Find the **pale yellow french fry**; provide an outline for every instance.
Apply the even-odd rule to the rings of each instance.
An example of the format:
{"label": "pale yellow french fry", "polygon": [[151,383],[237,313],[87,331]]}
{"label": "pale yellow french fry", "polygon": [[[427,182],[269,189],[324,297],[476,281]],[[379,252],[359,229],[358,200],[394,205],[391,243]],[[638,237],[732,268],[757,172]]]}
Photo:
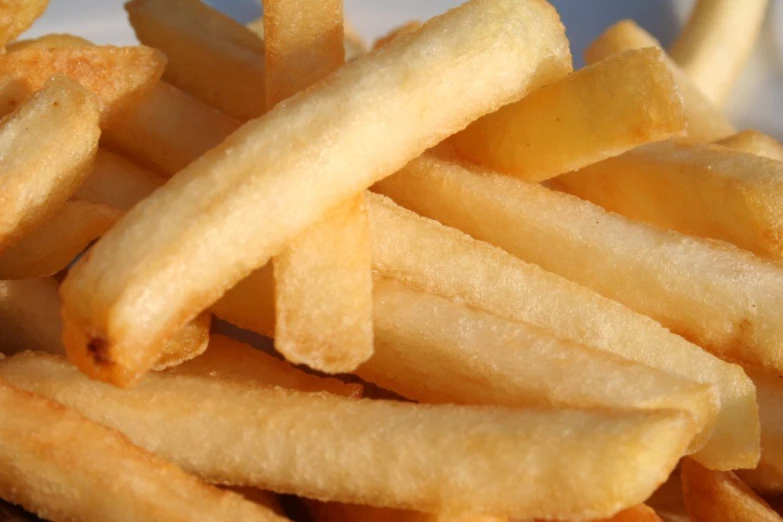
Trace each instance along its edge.
{"label": "pale yellow french fry", "polygon": [[783,258],[783,176],[783,162],[711,145],[699,144],[680,144],[667,142],[647,146],[556,178],[556,187],[632,219],[695,236],[726,241],[764,257],[779,260]]}
{"label": "pale yellow french fry", "polygon": [[[577,198],[518,180],[451,161],[426,155],[410,163],[399,173],[376,185],[377,189],[409,208],[496,245],[519,257],[585,286],[636,311],[660,321],[663,325],[721,356],[760,360],[777,366],[780,323],[775,316],[783,293],[773,290],[783,284],[783,268],[735,248],[689,237],[630,221]],[[725,425],[728,446],[715,446],[708,465],[716,469],[753,468],[758,460],[758,421],[753,398],[753,387],[745,380],[742,404],[737,411],[745,420]],[[742,370],[736,367],[735,379],[742,380]],[[684,362],[670,368],[675,372]],[[727,447],[736,445],[736,450],[727,451]]]}
{"label": "pale yellow french fry", "polygon": [[685,459],[681,466],[684,502],[692,522],[782,522],[783,520],[769,505],[758,496],[732,472],[719,472],[706,469],[695,462]]}
{"label": "pale yellow french fry", "polygon": [[123,117],[155,84],[163,72],[165,58],[159,51],[141,46],[129,47],[96,46],[90,47],[48,47],[39,45],[26,48],[0,56],[0,113],[5,114],[40,88],[53,74],[65,75],[96,95],[101,112],[101,128],[105,128]]}
{"label": "pale yellow french fry", "polygon": [[0,122],[0,254],[56,214],[87,176],[91,168],[100,135],[98,103],[92,94],[68,78],[59,76],[52,79],[15,111]]}
{"label": "pale yellow french fry", "polygon": [[[364,197],[361,193],[329,211],[324,218],[295,238],[274,260],[276,327],[275,347],[287,360],[329,373],[342,373],[351,371],[371,356],[373,347],[372,330],[372,281],[369,230]],[[266,80],[266,101],[269,108],[330,74],[344,63],[342,0],[325,0],[314,4],[306,0],[264,0]]]}
{"label": "pale yellow french fry", "polygon": [[47,34],[36,38],[14,41],[6,45],[6,52],[13,52],[32,47],[46,47],[50,48],[67,47],[84,47],[94,45],[88,40],[78,36],[66,33],[57,33],[53,34]]}
{"label": "pale yellow french fry", "polygon": [[177,521],[204,520],[231,520],[253,522],[286,520],[263,507],[245,500],[239,495],[208,486],[175,466],[157,458],[132,444],[118,432],[99,425],[51,400],[19,390],[0,380],[0,496],[52,521],[83,520],[119,521],[123,522],[157,520]]}
{"label": "pale yellow french fry", "polygon": [[738,150],[751,153],[760,156],[780,161],[783,161],[783,144],[773,137],[755,130],[746,130],[715,142],[717,144]]}
{"label": "pale yellow french fry", "polygon": [[378,522],[508,522],[509,518],[485,515],[450,513],[426,513],[399,509],[385,508],[354,504],[345,504],[334,502],[327,502],[307,501],[307,510],[313,522],[365,522],[369,521]]}
{"label": "pale yellow french fry", "polygon": [[[260,116],[265,110],[264,83],[265,74],[264,55],[264,42],[250,30],[219,11],[198,0],[133,0],[124,4],[137,37],[143,44],[160,49],[169,59],[164,76],[167,81],[212,107],[242,121]],[[317,9],[319,2],[310,6]]]}
{"label": "pale yellow french fry", "polygon": [[626,51],[575,72],[559,81],[536,90],[521,100],[481,118],[451,138],[450,142],[460,154],[471,160],[504,173],[530,181],[542,181],[621,154],[638,146],[683,134],[687,125],[681,97],[665,61],[664,52],[656,47]]}
{"label": "pale yellow french fry", "polygon": [[435,406],[393,401],[353,399],[325,393],[312,394],[267,387],[248,387],[215,379],[153,374],[132,390],[121,390],[87,378],[64,360],[51,355],[29,353],[0,361],[0,377],[23,389],[51,397],[100,423],[119,430],[135,443],[211,482],[252,486],[319,499],[430,511],[478,511],[521,517],[600,518],[641,502],[670,474],[696,431],[686,414],[667,411],[623,412],[532,409],[528,410],[459,406]]}
{"label": "pale yellow french fry", "polygon": [[0,3],[0,47],[4,46],[16,38],[31,26],[36,19],[42,15],[48,5],[48,0],[8,0]]}
{"label": "pale yellow french fry", "polygon": [[[563,75],[570,67],[570,57],[562,27],[552,6],[536,0],[473,0],[433,19],[415,34],[345,65],[326,80],[281,104],[261,118],[247,124],[135,207],[72,268],[63,286],[64,338],[69,357],[90,376],[126,386],[138,381],[157,357],[163,340],[217,300],[228,289],[280,251],[286,243],[322,217],[326,211],[385,176],[479,116],[516,99],[535,86]],[[357,99],[374,99],[372,107],[351,102]],[[400,75],[404,76],[406,89],[400,89]]]}
{"label": "pale yellow french fry", "polygon": [[139,167],[128,160],[100,147],[96,155],[92,171],[84,182],[75,193],[75,197],[88,201],[110,206],[127,213],[134,205],[146,197],[163,184],[165,180],[151,172]]}
{"label": "pale yellow french fry", "polygon": [[[686,111],[688,138],[693,141],[711,141],[728,136],[736,132],[734,128],[725,115],[709,101],[683,70],[679,68],[673,60],[667,57],[667,62],[672,72],[683,97]],[[648,47],[660,47],[660,43],[648,33],[630,20],[623,20],[610,27],[595,40],[585,52],[586,63],[592,64],[605,59],[612,55],[631,49],[636,49]]]}
{"label": "pale yellow french fry", "polygon": [[670,53],[672,57],[706,97],[719,106],[723,105],[757,41],[768,5],[768,0],[698,0],[695,5],[685,26],[671,48]]}
{"label": "pale yellow french fry", "polygon": [[416,31],[421,28],[422,24],[419,20],[413,20],[393,29],[389,32],[375,41],[373,45],[373,49],[378,49],[386,45],[398,37],[415,32]]}
{"label": "pale yellow french fry", "polygon": [[[28,350],[33,350],[64,355],[65,351],[61,341],[62,323],[60,316],[61,303],[58,294],[58,284],[53,278],[0,281],[0,353],[10,355]],[[167,341],[163,352],[153,368],[158,370],[167,368],[198,356],[203,353],[209,343],[210,315],[205,313],[189,323],[172,338]]]}
{"label": "pale yellow french fry", "polygon": [[18,241],[0,253],[0,280],[48,277],[65,269],[89,244],[100,236],[121,217],[122,213],[114,208],[105,205],[76,200],[67,202],[44,222],[26,234]]}

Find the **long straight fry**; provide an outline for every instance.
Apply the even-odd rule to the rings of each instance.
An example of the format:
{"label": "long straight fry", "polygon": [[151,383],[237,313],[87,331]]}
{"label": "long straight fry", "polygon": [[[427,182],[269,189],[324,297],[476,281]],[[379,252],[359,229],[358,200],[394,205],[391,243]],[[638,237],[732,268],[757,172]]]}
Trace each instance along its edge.
{"label": "long straight fry", "polygon": [[394,401],[358,400],[327,394],[309,394],[274,388],[245,387],[211,379],[153,374],[132,390],[122,390],[91,380],[61,359],[42,354],[27,354],[0,362],[0,376],[14,385],[56,399],[96,421],[123,432],[132,441],[212,482],[248,485],[320,499],[431,511],[480,511],[524,517],[599,518],[643,501],[670,474],[696,431],[686,415],[669,411],[637,412],[522,410],[459,406],[432,406]]}
{"label": "long straight fry", "polygon": [[243,499],[238,495],[207,486],[175,466],[158,459],[132,444],[119,433],[95,423],[53,401],[19,390],[0,380],[0,496],[52,521],[93,520],[125,522],[157,520],[178,521],[204,520],[217,521],[227,520],[269,522],[285,520],[269,510]]}
{"label": "long straight fry", "polygon": [[716,144],[780,161],[783,161],[783,144],[773,137],[754,130],[745,130],[721,140],[715,141]]}
{"label": "long straight fry", "polygon": [[[364,189],[479,116],[517,98],[539,83],[560,76],[571,67],[566,40],[555,11],[546,3],[530,0],[473,0],[433,20],[414,35],[351,62],[324,81],[280,105],[261,118],[250,122],[180,173],[136,207],[98,242],[91,252],[71,270],[63,286],[65,327],[64,337],[70,358],[88,375],[125,386],[135,383],[153,363],[164,339],[218,299],[229,288],[266,261],[338,203]],[[351,102],[358,98],[374,99],[372,108]]]}
{"label": "long straight fry", "polygon": [[[709,100],[705,96],[689,77],[674,61],[667,57],[667,62],[683,97],[688,124],[687,133],[690,140],[695,141],[710,141],[723,138],[736,132],[726,116]],[[623,20],[610,27],[592,43],[585,52],[585,56],[587,63],[593,64],[612,55],[632,49],[636,49],[648,47],[661,47],[658,41],[631,20]]]}
{"label": "long straight fry", "polygon": [[[330,373],[349,372],[372,355],[372,284],[369,231],[364,198],[361,193],[328,212],[324,218],[294,239],[274,260],[276,327],[275,348],[291,362],[306,364],[316,369]],[[301,0],[264,0],[266,74],[266,101],[269,108],[328,75],[344,63],[342,0],[325,0],[315,4]]]}
{"label": "long straight fry", "polygon": [[100,147],[96,155],[92,171],[73,196],[77,198],[109,206],[127,213],[134,205],[146,197],[163,184],[166,180],[151,172],[139,167],[128,160]]}
{"label": "long straight fry", "polygon": [[76,83],[64,77],[57,77],[46,83],[43,88],[0,124],[0,253],[56,213],[77,188],[90,171],[100,135],[98,105],[94,97]]}

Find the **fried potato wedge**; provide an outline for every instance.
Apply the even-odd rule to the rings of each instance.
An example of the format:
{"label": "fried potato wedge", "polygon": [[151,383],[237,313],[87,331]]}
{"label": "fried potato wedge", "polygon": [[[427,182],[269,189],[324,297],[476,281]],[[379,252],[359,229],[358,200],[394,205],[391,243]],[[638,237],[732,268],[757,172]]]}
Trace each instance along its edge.
{"label": "fried potato wedge", "polygon": [[49,219],[28,233],[20,240],[0,253],[0,280],[9,279],[21,279],[47,277],[64,270],[93,241],[99,237],[121,217],[122,213],[114,208],[105,205],[75,200],[66,202],[64,206],[58,209]]}
{"label": "fried potato wedge", "polygon": [[759,409],[761,424],[761,459],[757,468],[750,470],[740,470],[738,473],[741,479],[751,486],[754,490],[769,493],[783,493],[783,410],[780,406],[783,400],[783,382],[777,373],[750,371],[749,373],[757,389]]}
{"label": "fried potato wedge", "polygon": [[334,502],[327,502],[307,501],[307,511],[313,522],[365,522],[369,521],[378,522],[508,522],[509,518],[483,515],[443,513],[426,513],[399,509],[385,508],[354,504],[346,504]]}
{"label": "fried potato wedge", "polygon": [[163,72],[165,58],[159,51],[141,46],[127,47],[95,46],[89,47],[50,47],[34,46],[0,56],[0,113],[6,114],[36,91],[54,74],[64,75],[79,83],[97,97],[101,112],[101,127],[105,129],[113,121],[121,117],[141,99],[142,95],[154,86]]}
{"label": "fried potato wedge", "polygon": [[686,458],[681,465],[684,501],[692,522],[781,522],[783,519],[732,472],[720,472],[708,470]]}
{"label": "fried potato wedge", "polygon": [[7,0],[0,3],[0,47],[6,46],[7,43],[15,39],[32,25],[34,21],[40,17],[48,6],[48,0]]}
{"label": "fried potato wedge", "polygon": [[118,432],[95,423],[56,402],[19,390],[0,380],[0,497],[21,505],[30,511],[51,520],[95,520],[123,522],[157,520],[183,521],[198,520],[227,520],[269,522],[286,520],[267,509],[245,500],[239,495],[208,486],[175,466],[157,458],[132,444]]}
{"label": "fried potato wedge", "polygon": [[623,52],[575,72],[559,81],[536,90],[524,98],[478,120],[452,138],[450,142],[461,155],[471,160],[504,173],[530,181],[542,181],[617,155],[644,144],[658,141],[685,133],[686,121],[683,104],[662,50],[654,47]]}
{"label": "fried potato wedge", "polygon": [[[689,77],[674,61],[667,57],[667,62],[683,97],[686,113],[688,138],[693,141],[711,141],[726,137],[736,132],[733,126],[724,114],[709,100],[705,96]],[[636,49],[650,47],[661,47],[658,41],[631,20],[623,20],[610,27],[592,43],[585,52],[586,63],[593,64],[605,59],[612,55],[631,49]]]}
{"label": "fried potato wedge", "polygon": [[[71,270],[63,286],[65,343],[70,359],[91,376],[127,387],[140,379],[157,357],[163,340],[217,300],[228,289],[280,251],[292,239],[323,216],[326,211],[380,179],[479,116],[523,95],[536,84],[562,76],[570,67],[570,56],[562,27],[552,6],[535,0],[473,0],[434,19],[412,36],[343,66],[329,78],[241,128],[130,211]],[[348,102],[360,98],[374,99],[373,107]],[[367,128],[377,128],[378,119],[385,121],[379,132],[367,133]],[[399,89],[403,76],[406,88]]]}
{"label": "fried potato wedge", "polygon": [[51,397],[100,423],[119,430],[135,443],[211,482],[252,486],[324,500],[431,511],[481,511],[521,517],[601,518],[641,502],[667,477],[687,447],[696,430],[686,414],[668,411],[636,412],[525,410],[460,406],[435,406],[393,401],[354,399],[323,393],[310,394],[277,388],[244,386],[215,379],[153,374],[132,390],[121,390],[87,378],[64,360],[51,355],[29,353],[0,361],[0,377],[23,389]]}
{"label": "fried potato wedge", "polygon": [[715,141],[716,144],[768,158],[780,161],[783,161],[783,144],[773,137],[754,130],[745,130],[721,140]]}
{"label": "fried potato wedge", "polygon": [[647,146],[556,178],[557,187],[629,218],[690,235],[726,241],[764,257],[779,260],[783,257],[783,162],[711,145],[692,145],[667,142]]}
{"label": "fried potato wedge", "polygon": [[258,117],[265,112],[264,84],[265,80],[264,42],[249,29],[217,10],[198,0],[131,0],[125,6],[137,37],[142,43],[161,50],[166,54],[168,61],[164,77],[168,82],[214,108],[242,121]]}
{"label": "fried potato wedge", "polygon": [[[749,353],[775,364],[779,337],[776,314],[783,292],[773,290],[783,283],[783,267],[734,248],[635,223],[575,197],[446,159],[423,155],[395,175],[375,185],[377,189],[412,210],[459,229],[595,291],[659,322],[673,331],[723,356],[747,359]],[[754,468],[758,459],[758,422],[753,388],[739,367],[719,371],[726,390],[739,399],[735,413],[744,419],[718,423],[726,437],[722,444],[713,446],[711,454],[699,457],[706,464],[717,469]],[[689,372],[701,373],[699,358],[692,354],[680,363],[658,361],[676,373],[690,367]],[[650,365],[650,355],[638,354],[638,349],[612,344],[612,350],[623,355],[630,352]],[[732,391],[731,381],[745,383],[739,397]],[[683,346],[676,356],[685,358],[688,352]]]}
{"label": "fried potato wedge", "polygon": [[[53,278],[0,281],[0,352],[9,355],[29,350],[60,354],[66,353],[61,341],[62,324],[60,316],[61,302],[58,295],[58,284]],[[170,367],[202,354],[208,345],[211,316],[205,312],[189,323],[171,339],[167,340],[164,350],[153,368],[158,370]]]}
{"label": "fried potato wedge", "polygon": [[698,0],[695,5],[684,28],[670,49],[671,56],[706,97],[719,106],[724,103],[758,39],[769,0],[747,0],[740,2],[733,0]]}
{"label": "fried potato wedge", "polygon": [[61,75],[50,80],[35,94],[15,111],[0,122],[0,254],[31,231],[51,218],[75,191],[90,171],[100,135],[98,105],[94,96],[76,83]]}

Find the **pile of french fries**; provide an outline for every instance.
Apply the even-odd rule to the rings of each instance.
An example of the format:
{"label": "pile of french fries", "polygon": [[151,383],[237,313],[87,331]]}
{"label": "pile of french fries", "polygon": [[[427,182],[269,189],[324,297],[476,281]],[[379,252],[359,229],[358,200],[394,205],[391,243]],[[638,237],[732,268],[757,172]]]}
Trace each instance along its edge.
{"label": "pile of french fries", "polygon": [[396,28],[369,49],[344,22],[342,0],[263,0],[264,17],[245,27],[197,0],[130,0],[125,7],[142,46],[100,46],[66,33],[25,40],[22,34],[45,9],[46,0],[0,2],[0,283],[0,498],[50,521],[544,521],[783,521],[764,499],[783,490],[783,145],[756,130],[735,130],[720,108],[748,56],[765,15],[766,0],[700,0],[669,56],[652,37],[631,21],[618,22],[599,36],[586,52],[588,65],[576,72],[558,12],[543,0],[472,0],[438,17]]}

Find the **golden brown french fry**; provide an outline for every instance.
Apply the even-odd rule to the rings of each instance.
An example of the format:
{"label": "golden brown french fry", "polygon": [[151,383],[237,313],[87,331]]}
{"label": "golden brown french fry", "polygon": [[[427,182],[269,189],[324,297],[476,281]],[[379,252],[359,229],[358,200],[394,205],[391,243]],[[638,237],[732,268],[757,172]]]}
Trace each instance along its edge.
{"label": "golden brown french fry", "polygon": [[0,56],[0,113],[7,113],[40,88],[52,75],[59,74],[64,75],[79,83],[97,97],[101,112],[101,125],[104,129],[116,120],[121,119],[159,79],[163,71],[165,58],[159,51],[141,46],[127,47],[96,46],[92,47],[62,47],[58,48],[33,46]]}
{"label": "golden brown french fry", "polygon": [[100,423],[123,432],[134,442],[212,482],[252,486],[326,500],[430,511],[479,511],[524,517],[599,518],[643,501],[670,474],[696,431],[686,414],[667,411],[636,412],[525,410],[460,406],[435,406],[393,401],[353,399],[330,394],[310,394],[269,387],[245,386],[213,379],[154,373],[132,390],[121,390],[87,378],[64,360],[51,355],[28,353],[0,361],[0,377],[21,388],[51,397]]}
{"label": "golden brown french fry", "polygon": [[[686,73],[679,68],[674,61],[667,57],[667,62],[683,97],[688,125],[687,132],[689,139],[693,141],[711,141],[725,137],[736,132],[726,116],[706,98],[702,92],[693,83]],[[632,49],[651,47],[660,47],[660,43],[631,20],[623,20],[610,27],[596,39],[585,52],[586,62],[592,64],[605,59],[614,54]]]}
{"label": "golden brown french fry", "polygon": [[783,162],[711,145],[697,144],[680,144],[668,142],[650,145],[558,177],[555,184],[568,192],[632,219],[695,236],[723,240],[767,258],[783,259],[783,208],[779,205],[783,194]]}
{"label": "golden brown french fry", "polygon": [[783,161],[783,145],[776,139],[770,136],[755,130],[745,130],[714,143],[734,149],[754,154],[779,161]]}
{"label": "golden brown french fry", "polygon": [[143,199],[148,196],[164,183],[164,179],[105,149],[99,148],[95,158],[93,169],[87,178],[75,193],[75,197],[88,201],[110,206],[119,210],[126,212]]}
{"label": "golden brown french fry", "polygon": [[74,82],[59,75],[49,81],[34,95],[0,123],[0,211],[0,253],[18,241],[29,232],[45,222],[59,210],[87,176],[97,149],[100,132],[98,105],[94,96]]}
{"label": "golden brown french fry", "polygon": [[398,37],[415,32],[416,31],[421,28],[422,24],[419,20],[412,20],[400,26],[393,29],[385,35],[379,38],[374,42],[373,49],[380,49]]}
{"label": "golden brown french fry", "polygon": [[48,277],[65,269],[89,244],[100,236],[121,217],[122,213],[115,209],[105,205],[76,200],[67,202],[44,222],[29,232],[21,239],[0,253],[0,279],[18,279]]}
{"label": "golden brown french fry", "polygon": [[507,522],[509,518],[493,516],[470,514],[440,513],[426,513],[399,509],[385,508],[354,504],[346,504],[334,502],[307,501],[307,510],[313,522],[364,522],[368,521],[379,522]]}
{"label": "golden brown french fry", "polygon": [[33,24],[36,19],[42,15],[48,5],[48,0],[9,0],[0,2],[0,47],[2,47],[16,38]]}
{"label": "golden brown french fry", "polygon": [[281,521],[286,520],[266,508],[245,500],[239,495],[208,486],[175,466],[160,460],[132,444],[119,433],[95,423],[53,401],[19,390],[0,381],[0,496],[52,521],[78,520],[129,521],[165,520],[176,521],[202,520]]}
{"label": "golden brown french fry", "polygon": [[530,181],[542,181],[623,153],[637,146],[684,134],[686,122],[682,99],[666,64],[663,51],[655,47],[623,52],[573,73],[562,80],[538,89],[519,101],[481,118],[451,138],[450,142],[460,154],[471,160],[504,173]]}
{"label": "golden brown french fry", "polygon": [[[61,304],[58,294],[58,286],[54,278],[0,281],[0,352],[9,355],[28,350],[32,350],[60,354],[66,353],[61,341],[62,324],[59,311]],[[164,350],[153,369],[160,370],[198,356],[204,352],[209,341],[210,314],[204,313],[188,324],[165,344]]]}
{"label": "golden brown french fry", "polygon": [[783,519],[732,472],[720,472],[708,470],[688,459],[684,459],[681,466],[684,502],[692,522],[781,522]]}
{"label": "golden brown french fry", "polygon": [[[539,83],[561,76],[570,68],[570,57],[562,27],[552,6],[536,0],[473,0],[433,19],[412,37],[394,41],[385,48],[346,64],[325,81],[281,104],[260,119],[251,121],[135,207],[72,268],[63,286],[64,339],[70,359],[91,376],[125,386],[135,383],[156,359],[162,341],[274,254],[331,208],[385,176],[480,115],[518,98]],[[373,107],[347,102],[358,99],[374,99]],[[399,74],[404,75],[406,88],[400,89]]]}
{"label": "golden brown french fry", "polygon": [[695,5],[685,26],[677,39],[671,47],[670,54],[706,97],[719,106],[723,104],[756,43],[768,4],[768,0],[747,0],[740,2],[733,0],[698,0]]}
{"label": "golden brown french fry", "polygon": [[672,473],[667,481],[662,485],[658,489],[646,502],[665,522],[691,522],[684,504],[682,489],[682,482],[679,468]]}
{"label": "golden brown french fry", "polygon": [[[351,371],[371,356],[373,347],[372,330],[372,284],[369,228],[363,194],[359,194],[329,211],[326,216],[294,239],[274,260],[276,327],[275,347],[290,362],[305,364],[326,373],[342,373]],[[266,72],[266,99],[268,108],[325,77],[344,63],[342,0],[322,1],[314,4],[305,0],[264,0]]]}
{"label": "golden brown french fry", "polygon": [[347,384],[333,378],[321,377],[309,374],[260,350],[218,334],[212,334],[210,338],[208,350],[202,355],[168,370],[179,375],[206,376],[242,383],[280,386],[307,392],[324,391],[350,397],[359,397],[362,393],[362,386],[358,384]]}
{"label": "golden brown french fry", "polygon": [[[264,89],[265,68],[264,61],[264,42],[250,30],[219,11],[198,0],[133,0],[124,4],[137,37],[143,44],[160,49],[169,58],[164,77],[167,81],[205,103],[233,117],[243,121],[257,117],[264,113],[265,106]],[[315,3],[310,7],[315,8],[321,3]]]}
{"label": "golden brown french fry", "polygon": [[[347,20],[344,20],[344,43],[345,61],[350,61],[366,53],[368,49],[367,45],[363,38],[355,31]],[[246,27],[252,31],[263,40],[264,36],[264,19],[263,16],[248,23]]]}
{"label": "golden brown french fry", "polygon": [[14,41],[6,45],[6,52],[13,52],[22,50],[31,47],[46,47],[50,48],[67,47],[84,47],[94,45],[88,40],[78,36],[66,33],[56,33],[54,34],[47,34],[36,38]]}
{"label": "golden brown french fry", "polygon": [[[783,283],[783,268],[732,247],[661,230],[614,215],[588,202],[532,184],[451,161],[425,155],[409,164],[399,173],[377,184],[376,188],[410,209],[465,231],[474,237],[496,245],[517,256],[594,290],[660,322],[673,331],[723,356],[761,360],[777,365],[780,323],[775,317],[783,293],[773,290]],[[758,426],[755,407],[750,405],[753,389],[746,383],[742,407],[737,408],[744,418],[742,426],[724,425],[730,442],[741,446],[730,452],[717,446],[708,465],[717,469],[752,468],[758,460],[758,431],[746,432],[748,426]],[[670,369],[675,372],[684,362]]]}

